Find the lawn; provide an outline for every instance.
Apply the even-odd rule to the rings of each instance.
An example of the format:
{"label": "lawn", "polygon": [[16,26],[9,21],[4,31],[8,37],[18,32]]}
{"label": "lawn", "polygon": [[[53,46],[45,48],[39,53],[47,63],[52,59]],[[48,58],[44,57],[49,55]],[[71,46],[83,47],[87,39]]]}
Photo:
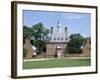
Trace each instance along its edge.
{"label": "lawn", "polygon": [[91,61],[90,59],[70,59],[64,58],[60,59],[54,58],[56,59],[41,60],[39,61],[29,61],[23,62],[23,69],[30,69],[43,68],[50,68],[63,67],[73,67],[86,66],[90,66],[91,64],[90,60]]}

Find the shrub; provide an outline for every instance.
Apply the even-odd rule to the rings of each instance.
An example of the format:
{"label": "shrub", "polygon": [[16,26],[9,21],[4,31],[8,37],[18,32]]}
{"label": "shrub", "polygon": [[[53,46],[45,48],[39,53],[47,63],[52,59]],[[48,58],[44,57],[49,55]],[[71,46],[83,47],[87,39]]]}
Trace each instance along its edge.
{"label": "shrub", "polygon": [[25,48],[23,48],[23,57],[26,57],[28,50]]}

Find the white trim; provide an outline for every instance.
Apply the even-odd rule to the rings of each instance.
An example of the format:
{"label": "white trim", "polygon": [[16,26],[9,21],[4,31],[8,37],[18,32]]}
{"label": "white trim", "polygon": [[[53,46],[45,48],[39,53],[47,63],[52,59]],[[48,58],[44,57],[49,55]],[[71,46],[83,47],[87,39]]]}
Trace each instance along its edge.
{"label": "white trim", "polygon": [[[18,18],[17,21],[18,22],[17,25],[18,25],[17,28],[18,28],[17,33],[17,43],[18,41],[17,52],[18,52],[17,55],[17,76],[23,76],[38,75],[50,74],[54,74],[69,73],[73,73],[84,72],[88,72],[95,71],[96,69],[96,60],[95,62],[96,58],[95,60],[96,56],[96,52],[95,54],[96,50],[95,52],[96,48],[95,50],[96,47],[94,43],[96,42],[95,38],[96,39],[95,33],[96,35],[95,24],[96,26],[95,19],[96,21],[95,16],[96,18],[95,13],[96,12],[95,9],[81,8],[65,7],[52,6],[36,5],[30,5],[22,4],[18,4],[17,7],[18,7],[17,10],[17,15],[18,13],[17,18]],[[52,11],[57,11],[72,12],[76,12],[87,13],[91,13],[91,36],[92,34],[91,38],[92,42],[91,40],[91,53],[92,51],[91,56],[91,66],[83,67],[76,67],[72,68],[74,67],[64,68],[54,68],[50,69],[52,68],[44,69],[35,69],[27,70],[23,70],[23,65],[22,67],[23,63],[23,54],[22,56],[23,51],[21,50],[23,50],[23,46],[22,44],[23,42],[22,37],[23,33],[22,32],[23,28],[22,24],[23,26],[22,21],[22,12],[23,8],[25,10],[37,10]]]}

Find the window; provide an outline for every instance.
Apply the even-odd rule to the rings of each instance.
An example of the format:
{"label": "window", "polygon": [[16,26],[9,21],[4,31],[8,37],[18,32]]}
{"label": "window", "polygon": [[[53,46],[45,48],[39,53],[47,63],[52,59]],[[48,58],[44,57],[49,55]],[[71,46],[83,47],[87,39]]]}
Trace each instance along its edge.
{"label": "window", "polygon": [[67,40],[67,37],[64,39]]}
{"label": "window", "polygon": [[49,39],[50,40],[52,40],[51,36]]}
{"label": "window", "polygon": [[59,40],[61,38],[56,39]]}
{"label": "window", "polygon": [[91,44],[91,40],[89,40],[89,44]]}
{"label": "window", "polygon": [[63,37],[60,39],[63,40]]}
{"label": "window", "polygon": [[56,37],[53,39],[56,40]]}

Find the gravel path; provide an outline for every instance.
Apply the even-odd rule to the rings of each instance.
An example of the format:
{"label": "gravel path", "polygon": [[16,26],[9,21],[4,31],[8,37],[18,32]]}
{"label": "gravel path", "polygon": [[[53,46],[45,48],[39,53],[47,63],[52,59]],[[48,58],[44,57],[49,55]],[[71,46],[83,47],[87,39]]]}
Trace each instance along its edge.
{"label": "gravel path", "polygon": [[25,59],[24,62],[31,61],[39,61],[44,60],[57,59],[90,59],[90,57],[65,57],[63,58],[47,58],[35,59]]}

